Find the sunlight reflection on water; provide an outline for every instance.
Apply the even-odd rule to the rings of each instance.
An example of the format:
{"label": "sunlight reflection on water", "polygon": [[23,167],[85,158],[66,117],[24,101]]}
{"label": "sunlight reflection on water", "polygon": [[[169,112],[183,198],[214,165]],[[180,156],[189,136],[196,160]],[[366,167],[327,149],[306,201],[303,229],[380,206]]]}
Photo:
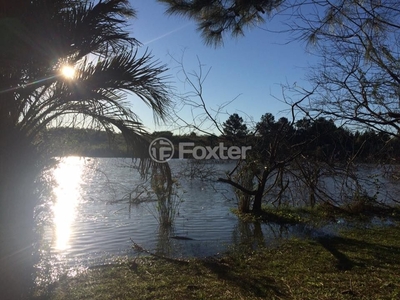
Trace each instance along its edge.
{"label": "sunlight reflection on water", "polygon": [[65,157],[60,162],[56,169],[55,168],[53,174],[57,185],[53,190],[55,197],[55,202],[52,208],[54,216],[53,220],[54,224],[55,237],[55,249],[60,250],[64,250],[70,247],[69,243],[71,235],[71,230],[76,214],[76,210],[81,198],[80,193],[81,178],[84,165],[84,159],[77,157]]}
{"label": "sunlight reflection on water", "polygon": [[[157,202],[152,199],[151,195],[147,197],[148,182],[140,176],[131,159],[117,158],[89,158],[65,157],[60,159],[57,165],[48,172],[48,182],[52,191],[43,196],[43,221],[37,229],[42,233],[38,246],[39,261],[36,267],[35,283],[40,286],[55,282],[63,275],[73,276],[85,271],[88,267],[114,263],[122,258],[136,257],[138,253],[132,247],[131,239],[143,247],[155,253],[176,257],[201,257],[214,255],[228,250],[235,246],[262,244],[269,245],[282,238],[314,234],[312,229],[298,225],[294,226],[273,224],[254,224],[240,221],[229,209],[237,207],[235,195],[230,187],[218,181],[204,181],[180,175],[181,170],[187,170],[189,164],[184,161],[171,161],[171,169],[178,178],[180,185],[179,196],[175,199],[179,201],[174,226],[164,232],[157,222]],[[227,164],[215,164],[216,177],[224,175],[226,171],[234,166]],[[137,204],[129,203],[130,197],[134,198],[140,195],[147,201]],[[172,235],[189,237],[191,240],[170,239]],[[336,223],[333,228],[324,229],[322,233],[330,233],[336,230]]]}

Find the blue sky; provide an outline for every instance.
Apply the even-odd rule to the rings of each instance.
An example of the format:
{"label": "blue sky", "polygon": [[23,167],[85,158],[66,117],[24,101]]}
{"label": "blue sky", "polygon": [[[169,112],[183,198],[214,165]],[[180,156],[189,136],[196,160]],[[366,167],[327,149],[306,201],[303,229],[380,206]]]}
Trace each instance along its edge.
{"label": "blue sky", "polygon": [[[250,122],[252,118],[256,123],[264,113],[270,112],[277,118],[284,116],[288,106],[274,98],[282,99],[281,84],[292,84],[307,86],[306,80],[307,67],[316,62],[316,58],[306,52],[305,45],[297,42],[286,43],[291,40],[289,35],[281,33],[272,33],[267,30],[279,30],[283,29],[279,19],[259,25],[263,28],[256,28],[246,31],[245,37],[235,39],[227,37],[223,47],[215,48],[204,45],[203,41],[193,21],[177,16],[170,16],[165,14],[165,6],[154,0],[131,0],[131,4],[137,11],[137,18],[132,20],[130,30],[132,35],[143,44],[141,52],[148,48],[156,59],[167,65],[169,69],[170,81],[175,87],[177,93],[183,94],[189,92],[188,86],[181,82],[182,75],[178,71],[178,65],[171,57],[181,61],[182,55],[186,71],[199,71],[197,56],[203,65],[203,71],[211,70],[203,85],[205,102],[210,109],[216,109],[222,104],[235,99],[229,106],[225,107],[224,112],[231,114],[236,112]],[[162,126],[155,125],[151,110],[140,102],[136,97],[129,96],[134,111],[138,114],[142,121],[149,130],[171,130],[176,127],[170,122]],[[190,109],[185,109],[178,114],[187,121],[191,120]],[[225,121],[228,115],[219,115],[221,122]]]}

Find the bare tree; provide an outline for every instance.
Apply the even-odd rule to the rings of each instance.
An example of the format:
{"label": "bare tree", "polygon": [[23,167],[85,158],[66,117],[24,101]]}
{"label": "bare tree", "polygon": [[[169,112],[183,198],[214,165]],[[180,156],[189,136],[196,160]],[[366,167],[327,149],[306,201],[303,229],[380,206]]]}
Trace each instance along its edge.
{"label": "bare tree", "polygon": [[299,14],[301,20],[293,27],[302,39],[306,40],[311,50],[315,52],[320,58],[320,63],[310,71],[310,81],[315,87],[314,93],[308,97],[308,105],[302,105],[303,110],[311,114],[324,114],[343,121],[352,126],[367,127],[393,135],[398,136],[400,115],[400,63],[399,49],[400,43],[400,12],[397,1],[387,0],[380,1],[332,1],[314,2],[316,14]]}
{"label": "bare tree", "polygon": [[302,105],[303,112],[316,114],[321,113],[358,126],[366,127],[396,135],[399,129],[400,78],[399,73],[400,14],[397,1],[393,0],[350,1],[344,0],[325,1],[301,0],[288,2],[280,1],[179,1],[161,0],[168,6],[167,13],[187,16],[195,21],[207,44],[222,45],[224,34],[236,36],[244,35],[244,28],[255,26],[267,22],[266,16],[273,15],[281,16],[285,23],[280,32],[292,33],[292,40],[304,40],[310,46],[310,50],[320,58],[320,64],[313,67],[310,76],[310,81],[315,84],[311,99],[306,97],[310,102],[309,106]]}
{"label": "bare tree", "polygon": [[[239,161],[237,167],[228,174],[226,178],[220,178],[217,180],[228,184],[240,191],[243,196],[252,197],[252,207],[251,211],[254,213],[261,213],[263,200],[270,191],[281,183],[281,176],[290,165],[302,152],[303,146],[305,142],[298,143],[291,141],[295,135],[293,131],[289,130],[292,123],[278,122],[273,124],[271,130],[266,134],[254,137],[255,147],[254,152],[251,157],[246,157],[246,160]],[[287,188],[287,184],[280,184],[282,190]],[[263,121],[261,121],[257,127],[262,128]],[[249,172],[251,172],[253,179],[249,179]],[[244,211],[249,210],[248,207],[244,207]],[[248,198],[245,203],[250,204]],[[253,180],[253,186],[249,183]],[[270,118],[263,118],[265,120]],[[235,173],[239,170],[238,174]]]}

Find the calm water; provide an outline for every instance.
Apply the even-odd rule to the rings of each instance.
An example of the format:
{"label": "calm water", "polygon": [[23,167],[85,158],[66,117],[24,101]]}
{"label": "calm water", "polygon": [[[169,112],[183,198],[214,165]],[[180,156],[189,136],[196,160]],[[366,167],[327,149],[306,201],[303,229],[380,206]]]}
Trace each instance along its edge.
{"label": "calm water", "polygon": [[[301,226],[286,227],[275,225],[260,225],[240,222],[229,210],[237,206],[236,198],[231,187],[223,183],[203,181],[197,178],[190,179],[191,175],[200,175],[200,171],[182,161],[172,161],[171,167],[175,176],[179,177],[180,187],[175,190],[176,217],[173,228],[169,231],[161,230],[157,220],[157,211],[155,197],[149,192],[149,183],[139,177],[137,169],[132,168],[132,159],[110,158],[92,158],[66,157],[59,160],[58,165],[44,174],[45,179],[51,184],[52,190],[38,209],[38,229],[42,237],[37,246],[40,258],[37,267],[37,284],[45,284],[55,280],[65,273],[72,275],[90,266],[111,263],[121,257],[134,256],[138,253],[132,249],[132,241],[151,251],[177,257],[200,257],[214,255],[227,250],[233,245],[255,243],[271,243],[278,237],[286,237],[296,234],[304,234],[308,229]],[[225,164],[217,164],[211,169],[202,172],[212,172],[212,177],[223,176],[225,171],[231,169],[233,165]],[[131,206],[127,199],[138,197],[147,201]],[[168,238],[171,236],[182,236],[192,240],[179,240]],[[325,231],[334,230],[328,226]]]}
{"label": "calm water", "polygon": [[[236,200],[231,188],[223,184],[210,184],[197,179],[187,180],[185,173],[180,180],[181,187],[175,191],[176,215],[173,228],[169,231],[161,230],[157,220],[157,210],[154,195],[147,196],[149,183],[141,179],[137,170],[132,167],[132,159],[110,158],[91,158],[67,157],[61,159],[57,166],[44,175],[53,186],[52,196],[47,198],[41,207],[38,227],[43,237],[38,246],[40,255],[37,280],[39,284],[55,280],[63,273],[73,274],[83,268],[94,265],[110,263],[118,256],[138,255],[132,248],[131,240],[149,250],[177,257],[197,256],[197,257],[213,255],[226,250],[234,241],[239,244],[244,229],[246,238],[252,229],[252,224],[243,227],[229,209],[236,207]],[[135,205],[130,205],[127,199],[130,193],[132,198],[139,194],[148,201]],[[175,174],[182,171],[181,164],[172,162],[172,168]],[[227,165],[216,165],[215,170],[222,175]],[[184,236],[193,240],[183,240],[169,239],[169,236]]]}

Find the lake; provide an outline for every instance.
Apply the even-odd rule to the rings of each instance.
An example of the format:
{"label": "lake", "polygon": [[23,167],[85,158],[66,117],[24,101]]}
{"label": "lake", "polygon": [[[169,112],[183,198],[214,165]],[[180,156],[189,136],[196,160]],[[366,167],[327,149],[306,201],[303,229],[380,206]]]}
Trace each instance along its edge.
{"label": "lake", "polygon": [[[121,158],[97,158],[65,157],[60,159],[57,165],[43,173],[43,177],[50,187],[50,191],[43,196],[43,202],[37,209],[37,228],[40,234],[40,239],[36,246],[39,256],[37,265],[36,284],[41,285],[53,282],[64,274],[73,275],[91,266],[113,263],[121,259],[138,255],[132,247],[132,240],[149,251],[175,257],[201,257],[217,255],[235,246],[245,245],[271,244],[282,238],[310,233],[310,228],[301,225],[285,226],[274,224],[257,224],[241,222],[230,210],[237,207],[237,200],[232,188],[223,183],[198,179],[204,174],[214,179],[232,169],[234,163],[225,163],[198,165],[174,159],[170,163],[174,176],[179,179],[179,188],[175,189],[174,203],[176,212],[173,228],[167,230],[160,228],[158,221],[157,201],[151,192],[149,182],[141,178],[131,159]],[[376,170],[364,165],[363,171],[371,175],[370,187],[367,182],[365,187],[373,192],[378,187],[371,184],[378,180],[380,191],[384,190],[382,185],[389,185],[391,190],[395,190],[397,185],[386,177],[375,175]],[[324,227],[323,232],[334,232],[338,228],[335,224]],[[146,201],[137,204],[129,204],[128,200],[137,197]],[[384,197],[383,201],[389,201],[388,194],[380,192],[378,197]],[[185,239],[169,238],[177,236]]]}

